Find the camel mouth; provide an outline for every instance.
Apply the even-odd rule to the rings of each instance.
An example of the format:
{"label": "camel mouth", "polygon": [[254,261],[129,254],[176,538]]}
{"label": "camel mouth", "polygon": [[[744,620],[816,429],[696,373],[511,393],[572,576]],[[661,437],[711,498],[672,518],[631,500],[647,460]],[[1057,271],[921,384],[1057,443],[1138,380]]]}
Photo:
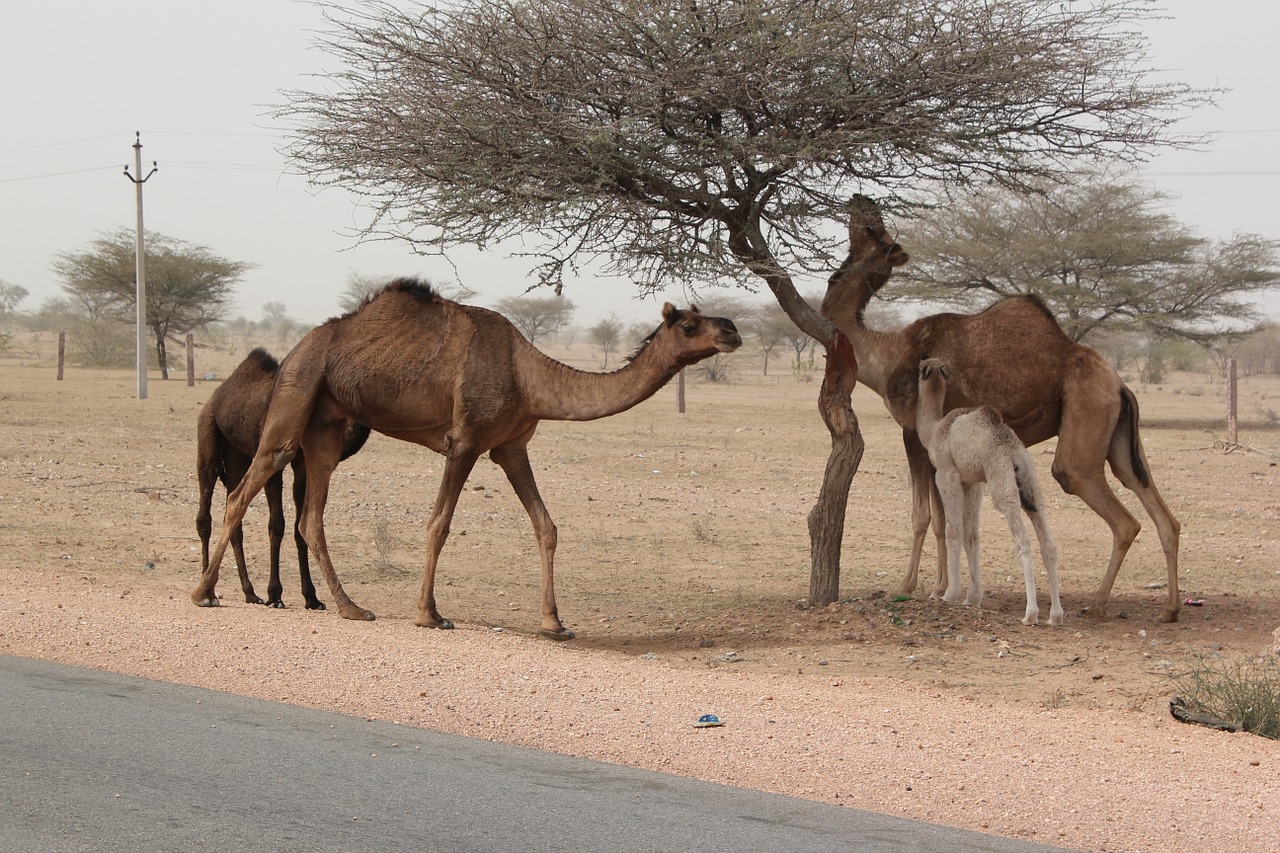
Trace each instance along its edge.
{"label": "camel mouth", "polygon": [[717,349],[721,352],[726,353],[730,353],[740,348],[743,342],[741,335],[735,331],[733,332],[724,334],[717,342]]}

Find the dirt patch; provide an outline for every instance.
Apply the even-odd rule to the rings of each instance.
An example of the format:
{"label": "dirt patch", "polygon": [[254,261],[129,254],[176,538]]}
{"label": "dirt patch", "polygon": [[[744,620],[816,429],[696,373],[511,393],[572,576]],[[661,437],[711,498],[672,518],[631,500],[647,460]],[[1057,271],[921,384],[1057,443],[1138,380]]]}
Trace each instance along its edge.
{"label": "dirt patch", "polygon": [[[1170,676],[1206,656],[1237,659],[1266,648],[1280,622],[1280,433],[1269,427],[1280,379],[1243,378],[1240,447],[1222,442],[1223,382],[1183,373],[1161,387],[1136,385],[1155,480],[1183,526],[1182,595],[1197,600],[1176,624],[1158,624],[1165,565],[1154,530],[1132,496],[1120,493],[1145,526],[1116,583],[1108,622],[1082,618],[1111,551],[1109,532],[1081,502],[1060,493],[1048,473],[1053,441],[1033,448],[1062,556],[1063,627],[1022,627],[1022,580],[1002,518],[987,505],[982,522],[988,600],[981,611],[895,595],[908,547],[909,488],[899,437],[878,399],[860,387],[853,400],[868,445],[849,503],[840,603],[812,611],[799,606],[809,587],[806,515],[817,493],[829,440],[815,410],[816,386],[785,375],[765,377],[749,358],[734,356],[731,384],[690,381],[688,414],[678,415],[672,387],[629,413],[593,423],[545,423],[530,448],[539,485],[559,529],[557,592],[562,617],[579,639],[559,645],[529,635],[537,621],[537,555],[527,518],[498,468],[482,460],[464,492],[441,565],[436,597],[459,630],[439,633],[412,626],[425,525],[442,465],[428,450],[377,436],[335,474],[327,517],[330,546],[349,594],[379,617],[367,625],[301,609],[291,546],[285,545],[285,611],[244,605],[231,563],[223,566],[220,610],[198,610],[186,599],[199,571],[194,464],[195,415],[216,384],[150,381],[150,400],[137,401],[129,373],[72,369],[61,383],[37,355],[48,342],[28,342],[34,357],[0,361],[0,651],[114,670],[612,761],[1087,850],[1280,849],[1280,745],[1259,738],[1183,726],[1169,718]],[[251,572],[261,594],[266,586],[266,508],[259,498],[245,525]],[[202,352],[201,370],[228,374],[239,356]],[[596,368],[588,351],[552,348],[554,357]],[[718,713],[724,728],[693,729],[701,713]]]}

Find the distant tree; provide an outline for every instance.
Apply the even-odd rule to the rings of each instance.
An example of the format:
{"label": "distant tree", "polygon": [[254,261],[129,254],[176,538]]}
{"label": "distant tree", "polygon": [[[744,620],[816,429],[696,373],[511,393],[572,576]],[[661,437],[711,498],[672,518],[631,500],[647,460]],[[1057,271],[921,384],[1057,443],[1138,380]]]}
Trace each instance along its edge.
{"label": "distant tree", "polygon": [[0,319],[15,312],[18,304],[22,302],[30,293],[24,288],[0,278]]}
{"label": "distant tree", "polygon": [[536,343],[539,338],[555,332],[570,321],[576,306],[569,300],[561,296],[545,297],[522,297],[505,297],[496,304],[495,309],[509,319],[531,343]]}
{"label": "distant tree", "polygon": [[1227,330],[1239,331],[1260,319],[1258,308],[1249,298],[1280,282],[1279,243],[1244,233],[1222,242],[1203,239],[1161,209],[1167,198],[1131,177],[1092,173],[1066,185],[1040,184],[1040,192],[1031,194],[995,189],[962,197],[937,208],[902,236],[909,244],[913,262],[900,273],[913,287],[894,286],[893,294],[908,294],[976,310],[993,298],[1022,293],[1038,293],[1074,340],[1078,341],[1103,328],[1134,328],[1157,339],[1181,338],[1204,342]]}
{"label": "distant tree", "polygon": [[[168,379],[167,343],[181,333],[199,329],[222,318],[239,278],[254,265],[221,258],[203,246],[156,233],[146,234],[147,322],[154,338],[155,351],[163,379]],[[63,290],[81,308],[90,324],[103,320],[123,320],[136,310],[135,234],[131,229],[120,229],[101,236],[86,249],[57,255],[53,268],[63,281]]]}
{"label": "distant tree", "polygon": [[624,330],[624,322],[613,313],[602,319],[590,328],[590,341],[600,347],[604,355],[603,367],[607,368],[609,355],[617,348]]}
{"label": "distant tree", "polygon": [[282,302],[273,301],[262,304],[262,308],[263,322],[273,326],[278,326],[289,321],[287,310],[287,306]]}
{"label": "distant tree", "polygon": [[385,277],[369,276],[353,272],[347,275],[344,287],[339,297],[339,305],[342,312],[351,312],[360,306],[371,293],[384,287],[391,279]]}
{"label": "distant tree", "polygon": [[802,334],[775,300],[759,304],[749,315],[749,335],[754,336],[763,354],[763,374],[768,376],[769,362],[774,350],[797,333]]}

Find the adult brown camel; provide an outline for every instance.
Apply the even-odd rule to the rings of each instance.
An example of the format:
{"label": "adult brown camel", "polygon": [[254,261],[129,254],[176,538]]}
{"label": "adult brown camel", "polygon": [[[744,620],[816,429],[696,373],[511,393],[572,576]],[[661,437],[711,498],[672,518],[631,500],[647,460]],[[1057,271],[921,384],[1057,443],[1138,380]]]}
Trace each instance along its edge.
{"label": "adult brown camel", "polygon": [[934,471],[915,428],[918,364],[927,357],[941,358],[951,369],[945,408],[992,406],[1026,446],[1059,436],[1051,472],[1064,491],[1080,498],[1110,526],[1113,538],[1110,562],[1087,614],[1102,619],[1119,568],[1141,527],[1107,483],[1103,465],[1107,462],[1120,482],[1136,495],[1155,524],[1166,559],[1168,596],[1159,621],[1176,621],[1181,607],[1177,573],[1180,526],[1154,484],[1139,432],[1138,404],[1135,395],[1097,352],[1070,339],[1037,296],[1008,297],[975,315],[944,313],[924,317],[897,331],[873,331],[866,326],[863,313],[870,299],[888,280],[893,268],[907,261],[907,254],[887,235],[881,216],[869,200],[858,199],[849,223],[850,255],[829,281],[821,312],[848,336],[858,359],[860,381],[879,395],[903,432],[913,491],[913,538],[907,574],[899,589],[905,595],[916,588],[923,544],[933,511],[939,573],[932,594],[939,597],[946,592],[946,556],[942,510],[934,483]]}
{"label": "adult brown camel", "polygon": [[[211,503],[216,484],[220,479],[229,494],[244,476],[256,451],[279,367],[278,361],[261,347],[254,349],[214,392],[199,413],[197,425],[197,473],[199,496],[196,524],[201,543],[202,572],[208,566],[211,531]],[[279,570],[279,560],[285,525],[282,496],[283,472],[277,472],[264,484],[269,510],[270,572],[267,598],[265,602],[257,595],[249,578],[243,547],[242,525],[237,525],[232,532],[231,542],[246,603],[284,607]],[[306,544],[299,532],[295,519],[294,529],[302,591],[307,609],[325,609],[325,605],[318,599],[310,573]],[[295,515],[299,515],[304,503],[306,480],[302,457],[298,456],[292,461]],[[369,428],[353,423],[344,442],[343,459],[358,452],[369,435]]]}
{"label": "adult brown camel", "polygon": [[531,519],[541,558],[541,634],[562,640],[574,636],[560,621],[554,595],[553,562],[558,532],[538,492],[526,449],[540,420],[594,420],[624,411],[650,397],[683,367],[742,345],[733,322],[665,304],[660,325],[625,367],[607,374],[578,371],[541,353],[505,318],[490,310],[449,301],[414,279],[398,279],[373,295],[354,312],[329,321],[307,334],[283,362],[255,457],[243,481],[229,496],[220,541],[190,598],[200,606],[215,606],[218,569],[230,537],[252,498],[273,475],[303,450],[308,486],[300,529],[320,565],[342,617],[372,620],[373,614],[353,603],[341,586],[328,552],[322,519],[331,475],[340,458],[342,429],[353,420],[392,437],[421,444],[446,457],[443,476],[427,528],[427,556],[415,623],[425,627],[453,628],[438,612],[433,590],[437,564],[461,490],[478,457],[485,452],[502,468]]}

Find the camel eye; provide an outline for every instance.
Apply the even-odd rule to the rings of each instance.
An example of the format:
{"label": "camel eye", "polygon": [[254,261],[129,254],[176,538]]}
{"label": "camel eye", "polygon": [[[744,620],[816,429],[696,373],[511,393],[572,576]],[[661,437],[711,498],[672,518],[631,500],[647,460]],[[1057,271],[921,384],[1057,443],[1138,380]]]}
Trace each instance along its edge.
{"label": "camel eye", "polygon": [[682,329],[686,336],[691,337],[697,333],[697,324],[691,323],[682,324]]}

